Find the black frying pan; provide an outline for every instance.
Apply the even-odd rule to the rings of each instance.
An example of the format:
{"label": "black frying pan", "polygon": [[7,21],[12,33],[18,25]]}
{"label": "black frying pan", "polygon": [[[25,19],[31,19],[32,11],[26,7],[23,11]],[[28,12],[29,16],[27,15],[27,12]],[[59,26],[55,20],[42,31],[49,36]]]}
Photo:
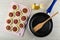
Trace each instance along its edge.
{"label": "black frying pan", "polygon": [[45,21],[46,19],[50,17],[47,13],[50,13],[54,5],[57,0],[53,0],[52,4],[51,5],[46,11],[46,13],[42,12],[39,12],[35,14],[30,18],[29,23],[29,27],[31,31],[35,36],[42,37],[46,36],[52,31],[53,25],[52,19],[51,19],[46,23],[45,23],[41,29],[36,32],[33,31],[33,28],[38,24]]}
{"label": "black frying pan", "polygon": [[41,29],[36,32],[33,31],[33,28],[38,24],[45,21],[46,19],[50,17],[50,16],[45,13],[44,13],[38,12],[40,13],[37,13],[31,17],[30,21],[29,22],[29,27],[31,31],[34,35],[39,37],[43,37],[47,35],[52,31],[53,25],[52,19],[51,19],[46,23],[44,25]]}

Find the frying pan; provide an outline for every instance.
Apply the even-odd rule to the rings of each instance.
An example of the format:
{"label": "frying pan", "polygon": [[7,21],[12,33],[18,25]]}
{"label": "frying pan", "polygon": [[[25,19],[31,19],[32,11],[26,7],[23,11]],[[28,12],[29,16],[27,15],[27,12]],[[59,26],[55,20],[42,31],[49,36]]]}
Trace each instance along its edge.
{"label": "frying pan", "polygon": [[46,19],[50,17],[48,14],[49,13],[50,13],[53,7],[57,0],[53,0],[52,4],[50,6],[46,11],[46,13],[42,12],[35,13],[35,14],[31,16],[29,20],[29,25],[28,23],[30,31],[36,36],[39,37],[44,37],[48,35],[49,33],[50,35],[50,31],[51,32],[53,27],[53,23],[52,19],[51,19],[43,25],[43,27],[36,32],[33,31],[33,28],[38,24],[45,21]]}

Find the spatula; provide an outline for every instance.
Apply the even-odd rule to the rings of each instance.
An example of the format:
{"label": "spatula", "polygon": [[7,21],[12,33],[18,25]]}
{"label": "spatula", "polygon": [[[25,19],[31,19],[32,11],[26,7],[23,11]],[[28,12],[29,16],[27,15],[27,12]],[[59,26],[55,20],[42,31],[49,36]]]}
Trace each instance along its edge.
{"label": "spatula", "polygon": [[33,28],[34,32],[36,32],[43,27],[44,24],[57,14],[59,13],[57,12],[55,13],[50,17],[43,22],[38,24]]}

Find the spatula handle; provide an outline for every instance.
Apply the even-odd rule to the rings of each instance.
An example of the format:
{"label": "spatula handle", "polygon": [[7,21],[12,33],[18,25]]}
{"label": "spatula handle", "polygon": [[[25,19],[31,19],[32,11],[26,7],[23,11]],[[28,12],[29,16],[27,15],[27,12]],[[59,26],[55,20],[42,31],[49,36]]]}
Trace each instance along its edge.
{"label": "spatula handle", "polygon": [[57,12],[54,14],[42,23],[44,23],[44,24],[57,14],[59,13]]}

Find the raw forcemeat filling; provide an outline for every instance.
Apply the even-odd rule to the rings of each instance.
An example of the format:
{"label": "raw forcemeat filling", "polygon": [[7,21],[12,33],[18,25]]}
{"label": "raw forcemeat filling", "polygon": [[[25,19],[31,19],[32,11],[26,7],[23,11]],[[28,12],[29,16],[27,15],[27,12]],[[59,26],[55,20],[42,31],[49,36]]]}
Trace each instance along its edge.
{"label": "raw forcemeat filling", "polygon": [[8,18],[6,20],[6,28],[5,26],[6,31],[11,32],[9,33],[15,34],[19,36],[23,36],[23,34],[25,30],[25,25],[27,24],[27,20],[30,14],[30,9],[27,7],[21,4],[15,3],[17,2],[12,2],[11,5],[10,9],[12,10],[8,13]]}

